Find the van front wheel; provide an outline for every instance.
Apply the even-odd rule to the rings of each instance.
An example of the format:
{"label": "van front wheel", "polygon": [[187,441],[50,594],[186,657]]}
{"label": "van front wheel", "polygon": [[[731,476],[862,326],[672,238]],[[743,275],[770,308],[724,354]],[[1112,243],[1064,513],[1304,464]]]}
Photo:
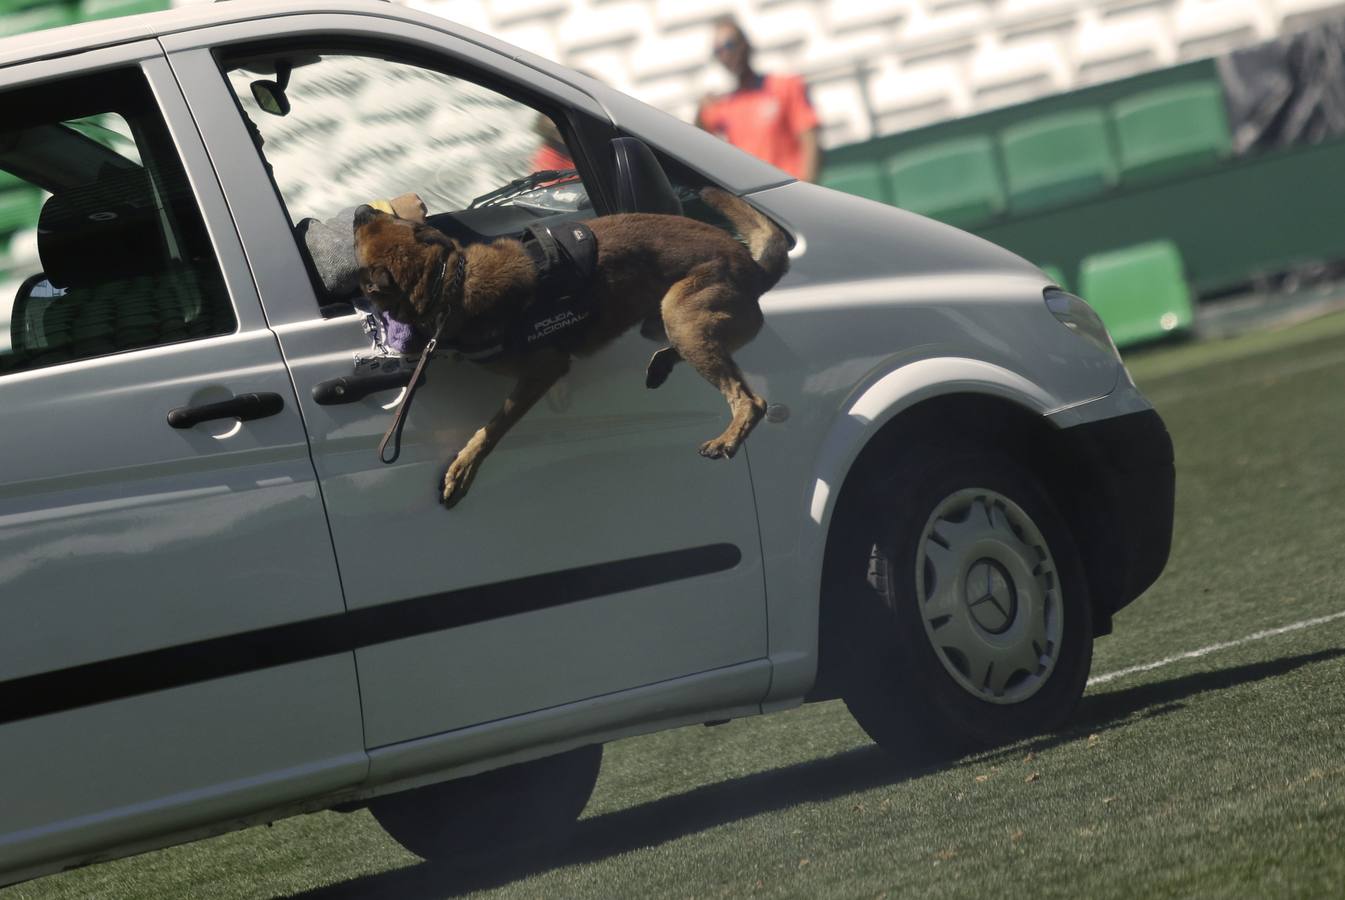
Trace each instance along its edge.
{"label": "van front wheel", "polygon": [[856,534],[860,541],[849,566],[864,566],[865,586],[847,600],[863,605],[862,662],[843,695],[854,717],[877,744],[917,763],[943,760],[1059,727],[1074,708],[1084,689],[1092,655],[1091,605],[1080,558],[1065,521],[1036,477],[1012,460],[978,449],[914,453],[875,482]]}

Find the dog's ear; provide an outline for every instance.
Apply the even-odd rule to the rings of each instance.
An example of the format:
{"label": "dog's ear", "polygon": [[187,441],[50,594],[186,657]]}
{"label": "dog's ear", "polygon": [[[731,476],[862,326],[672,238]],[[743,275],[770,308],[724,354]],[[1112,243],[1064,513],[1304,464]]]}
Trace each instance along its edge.
{"label": "dog's ear", "polygon": [[413,229],[413,236],[419,243],[444,247],[456,250],[460,249],[457,241],[452,239],[436,228],[427,224],[416,224]]}
{"label": "dog's ear", "polygon": [[396,292],[396,284],[389,269],[382,265],[360,267],[358,275],[361,291],[366,296],[373,297],[383,294],[390,294]]}

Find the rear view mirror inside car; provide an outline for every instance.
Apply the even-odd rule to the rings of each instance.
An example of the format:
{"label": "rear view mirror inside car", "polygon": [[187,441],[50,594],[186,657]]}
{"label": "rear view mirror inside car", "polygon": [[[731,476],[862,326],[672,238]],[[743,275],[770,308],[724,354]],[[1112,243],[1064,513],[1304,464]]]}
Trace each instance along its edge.
{"label": "rear view mirror inside car", "polygon": [[288,61],[276,60],[275,65],[276,81],[260,80],[249,83],[251,92],[260,109],[272,115],[284,117],[291,111],[291,105],[286,93],[292,66]]}

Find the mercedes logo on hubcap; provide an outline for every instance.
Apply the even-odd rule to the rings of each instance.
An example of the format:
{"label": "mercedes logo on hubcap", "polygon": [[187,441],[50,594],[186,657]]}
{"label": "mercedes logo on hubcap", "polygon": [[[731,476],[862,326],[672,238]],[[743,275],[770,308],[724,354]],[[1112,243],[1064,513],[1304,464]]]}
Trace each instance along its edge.
{"label": "mercedes logo on hubcap", "polygon": [[979,627],[991,634],[1002,634],[1013,624],[1017,611],[1017,600],[1016,591],[1006,569],[995,560],[984,558],[971,565],[966,577],[965,602],[972,617]]}

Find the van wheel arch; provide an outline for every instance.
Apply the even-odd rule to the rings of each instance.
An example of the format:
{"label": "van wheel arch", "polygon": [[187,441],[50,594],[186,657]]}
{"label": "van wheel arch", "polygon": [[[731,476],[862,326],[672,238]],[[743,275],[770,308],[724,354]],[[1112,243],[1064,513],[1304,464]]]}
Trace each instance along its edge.
{"label": "van wheel arch", "polygon": [[846,474],[829,524],[819,600],[819,654],[817,679],[806,699],[812,701],[838,698],[849,679],[856,678],[852,639],[858,629],[873,627],[855,606],[842,571],[843,550],[853,541],[867,490],[894,459],[924,447],[927,452],[937,452],[941,446],[972,444],[994,448],[1039,479],[1073,534],[1088,578],[1094,637],[1110,633],[1112,612],[1117,605],[1112,577],[1105,564],[1105,539],[1108,521],[1110,473],[1091,450],[1032,410],[998,397],[971,393],[940,396],[918,403],[890,420],[870,438]]}

